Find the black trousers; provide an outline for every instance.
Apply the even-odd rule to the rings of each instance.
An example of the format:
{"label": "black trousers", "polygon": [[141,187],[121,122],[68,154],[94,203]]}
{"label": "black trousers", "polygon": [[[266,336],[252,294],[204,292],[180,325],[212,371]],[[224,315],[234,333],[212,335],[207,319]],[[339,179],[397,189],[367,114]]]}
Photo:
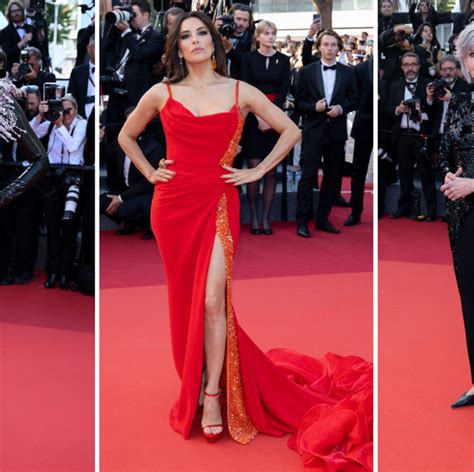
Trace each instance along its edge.
{"label": "black trousers", "polygon": [[152,199],[152,194],[144,194],[133,197],[121,204],[114,215],[107,215],[106,210],[111,201],[111,199],[104,194],[101,194],[100,199],[100,204],[101,214],[104,214],[117,223],[128,222],[140,226],[148,228],[150,225],[150,214]]}
{"label": "black trousers", "polygon": [[366,177],[370,160],[370,156],[373,148],[373,139],[356,139],[354,145],[353,162],[352,166],[351,185],[351,198],[350,202],[353,215],[358,217],[362,214],[363,208],[363,202]]}
{"label": "black trousers", "polygon": [[471,380],[474,385],[474,210],[472,210],[465,218],[462,224],[458,249],[458,267],[457,280],[461,300],[466,336],[468,353],[471,371]]}
{"label": "black trousers", "polygon": [[395,144],[398,163],[399,163],[399,175],[401,192],[398,204],[398,211],[408,213],[410,208],[410,197],[414,187],[414,165],[416,162],[421,179],[423,192],[427,206],[428,216],[432,217],[436,217],[436,196],[435,175],[432,166],[431,161],[426,153],[421,152],[423,142],[417,134],[410,136],[400,136]]}
{"label": "black trousers", "polygon": [[78,212],[73,220],[63,221],[66,196],[68,187],[55,179],[48,186],[49,193],[43,198],[43,206],[47,231],[47,254],[46,271],[48,275],[55,274],[70,277],[72,272],[76,253],[76,242],[78,230]]}
{"label": "black trousers", "polygon": [[312,148],[305,144],[301,179],[298,186],[297,193],[297,203],[296,218],[297,224],[306,223],[314,217],[313,204],[313,184],[322,159],[324,156],[323,171],[323,178],[320,191],[318,209],[315,220],[328,218],[333,203],[338,195],[343,175],[345,157],[344,146],[344,142],[336,142],[332,141],[329,131],[318,144]]}

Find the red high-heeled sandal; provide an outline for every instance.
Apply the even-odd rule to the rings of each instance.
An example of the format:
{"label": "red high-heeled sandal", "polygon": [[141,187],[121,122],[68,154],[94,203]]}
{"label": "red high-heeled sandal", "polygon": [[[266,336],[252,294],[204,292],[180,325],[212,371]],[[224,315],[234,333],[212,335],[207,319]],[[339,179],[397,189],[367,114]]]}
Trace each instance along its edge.
{"label": "red high-heeled sandal", "polygon": [[[202,427],[202,432],[204,437],[209,443],[213,443],[219,440],[223,435],[224,430],[223,425],[222,423],[220,424],[201,425]],[[209,428],[222,428],[222,431],[221,431],[217,433],[207,433],[205,430]],[[211,394],[205,391],[204,390],[204,395],[210,397],[220,397],[221,393],[219,392],[215,394]]]}

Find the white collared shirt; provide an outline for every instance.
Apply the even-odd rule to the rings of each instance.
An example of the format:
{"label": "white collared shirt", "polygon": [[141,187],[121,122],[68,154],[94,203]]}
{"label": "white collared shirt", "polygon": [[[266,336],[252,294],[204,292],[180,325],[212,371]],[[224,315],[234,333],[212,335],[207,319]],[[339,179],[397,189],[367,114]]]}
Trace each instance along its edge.
{"label": "white collared shirt", "polygon": [[[93,70],[95,71],[95,67],[93,63],[89,63],[89,74],[88,78],[87,97],[95,96],[95,78]],[[86,103],[85,106],[85,118],[88,119],[94,107],[94,103]]]}
{"label": "white collared shirt", "polygon": [[[409,114],[407,113],[403,113],[402,115],[400,127],[403,129],[414,129],[419,131],[421,126],[417,123],[416,123],[411,120],[409,120]],[[404,100],[409,100],[409,99],[413,98],[413,95],[410,91],[407,86],[405,86],[404,93]],[[405,81],[416,85],[417,81],[417,80],[413,81]]]}
{"label": "white collared shirt", "polygon": [[[69,130],[63,125],[58,127],[54,126],[49,137],[47,151],[50,164],[64,164],[83,165],[83,158],[84,148],[86,141],[86,135],[87,121],[76,117],[72,122]],[[30,124],[36,135],[40,138],[46,136],[51,123],[48,121],[39,122],[38,117],[36,117],[31,120]]]}
{"label": "white collared shirt", "polygon": [[334,90],[335,81],[336,77],[336,70],[324,70],[324,66],[331,66],[336,65],[336,60],[331,64],[325,63],[321,58],[321,70],[323,79],[325,99],[327,104],[330,105],[332,97]]}

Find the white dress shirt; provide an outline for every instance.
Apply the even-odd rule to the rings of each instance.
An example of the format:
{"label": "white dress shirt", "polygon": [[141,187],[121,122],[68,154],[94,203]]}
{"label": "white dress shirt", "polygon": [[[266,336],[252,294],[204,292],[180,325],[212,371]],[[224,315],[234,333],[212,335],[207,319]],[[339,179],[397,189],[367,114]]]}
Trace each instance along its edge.
{"label": "white dress shirt", "polygon": [[[87,93],[87,97],[95,96],[95,75],[94,77],[95,68],[94,64],[90,63],[89,64],[89,73],[88,82]],[[85,106],[85,118],[88,119],[94,107],[94,103],[86,103]]]}
{"label": "white dress shirt", "polygon": [[336,76],[336,70],[329,70],[331,69],[324,70],[324,66],[332,66],[336,65],[336,61],[332,64],[326,64],[321,58],[321,68],[323,80],[324,88],[324,92],[327,105],[329,106],[331,102],[332,96],[333,95]]}
{"label": "white dress shirt", "polygon": [[[409,114],[407,113],[403,113],[402,115],[400,128],[405,129],[414,129],[418,131],[420,130],[420,124],[416,123],[409,119]],[[405,86],[404,93],[404,100],[408,100],[412,98],[413,98],[413,95],[410,91],[407,86]],[[416,86],[417,80],[414,81],[406,81],[409,83],[415,84]]]}
{"label": "white dress shirt", "polygon": [[[86,140],[86,135],[87,121],[76,117],[72,122],[69,130],[63,125],[57,127],[55,124],[48,139],[48,147],[47,152],[50,164],[62,164],[83,165],[83,153]],[[39,122],[38,117],[34,117],[30,124],[38,138],[43,138],[47,133],[51,123],[48,121]]]}

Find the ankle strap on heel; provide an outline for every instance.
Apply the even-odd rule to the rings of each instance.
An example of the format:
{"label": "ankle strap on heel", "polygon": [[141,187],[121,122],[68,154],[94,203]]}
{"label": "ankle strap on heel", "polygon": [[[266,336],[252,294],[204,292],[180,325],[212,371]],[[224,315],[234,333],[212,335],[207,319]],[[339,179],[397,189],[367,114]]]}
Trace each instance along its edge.
{"label": "ankle strap on heel", "polygon": [[204,395],[210,397],[218,397],[222,394],[221,393],[220,391],[214,394],[209,393],[205,391],[204,390]]}

